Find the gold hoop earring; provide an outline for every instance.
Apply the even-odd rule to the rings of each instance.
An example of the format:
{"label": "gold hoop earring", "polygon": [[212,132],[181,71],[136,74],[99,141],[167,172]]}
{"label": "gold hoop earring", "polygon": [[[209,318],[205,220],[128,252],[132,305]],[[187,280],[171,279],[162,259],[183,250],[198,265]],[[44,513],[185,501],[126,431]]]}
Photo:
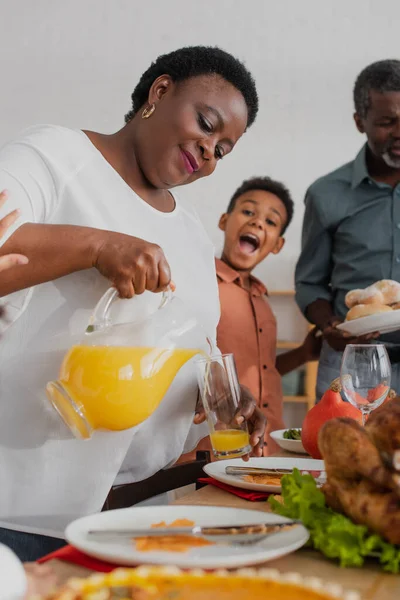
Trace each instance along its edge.
{"label": "gold hoop earring", "polygon": [[142,113],[142,119],[148,119],[154,112],[156,108],[155,104],[153,102],[152,104],[144,109]]}

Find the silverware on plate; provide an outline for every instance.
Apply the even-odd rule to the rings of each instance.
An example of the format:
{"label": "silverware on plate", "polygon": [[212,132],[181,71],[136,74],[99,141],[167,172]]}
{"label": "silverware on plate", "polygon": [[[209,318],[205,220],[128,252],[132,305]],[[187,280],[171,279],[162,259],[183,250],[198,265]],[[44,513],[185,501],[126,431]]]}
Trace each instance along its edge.
{"label": "silverware on plate", "polygon": [[[273,477],[281,477],[284,475],[293,473],[293,469],[264,468],[256,467],[227,466],[225,469],[225,473],[228,475],[238,476],[249,475],[265,475]],[[318,487],[322,486],[326,481],[326,472],[322,470],[316,472],[320,474],[317,476],[314,475],[314,478]],[[303,473],[307,473],[307,470],[302,470]]]}
{"label": "silverware on plate", "polygon": [[230,466],[225,467],[225,473],[228,475],[258,475],[281,476],[292,473],[293,469],[262,468],[258,467],[250,467]]}
{"label": "silverware on plate", "polygon": [[207,526],[155,528],[146,528],[130,529],[126,528],[116,529],[104,529],[88,530],[87,535],[88,539],[95,540],[124,539],[128,538],[131,539],[139,537],[181,536],[183,535],[197,537],[203,537],[215,542],[247,544],[256,543],[266,537],[277,533],[285,529],[300,525],[302,521],[292,520],[281,523],[261,523],[245,525],[213,526]]}

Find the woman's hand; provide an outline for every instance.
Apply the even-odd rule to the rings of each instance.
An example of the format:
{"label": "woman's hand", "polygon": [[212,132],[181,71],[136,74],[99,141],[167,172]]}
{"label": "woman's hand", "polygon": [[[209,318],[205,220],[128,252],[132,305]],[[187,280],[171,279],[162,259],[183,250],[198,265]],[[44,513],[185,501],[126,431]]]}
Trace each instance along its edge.
{"label": "woman's hand", "polygon": [[[252,447],[252,455],[260,458],[263,454],[264,440],[266,425],[266,418],[257,406],[256,402],[249,389],[244,386],[241,386],[241,399],[239,407],[235,417],[236,422],[240,424],[245,421],[247,422],[250,435],[250,444]],[[244,458],[248,461],[248,456]]]}
{"label": "woman's hand", "polygon": [[[18,254],[8,254],[0,257],[0,272],[17,265],[24,265],[28,263],[28,257]],[[9,227],[16,221],[19,216],[19,210],[14,210],[0,220],[0,239],[4,235]],[[7,199],[7,193],[4,189],[0,194],[0,208],[3,206]]]}
{"label": "woman's hand", "polygon": [[[250,444],[252,447],[252,455],[259,457],[263,455],[264,438],[266,426],[266,418],[257,406],[254,398],[249,390],[244,386],[240,386],[241,392],[241,397],[239,406],[234,417],[234,423],[239,425],[246,421],[247,422],[250,435]],[[205,421],[206,417],[200,394],[197,402],[194,420],[194,424],[199,424]],[[248,460],[249,456],[244,456],[243,459]]]}
{"label": "woman's hand", "polygon": [[27,578],[27,589],[26,600],[30,600],[31,598],[46,597],[52,592],[54,592],[57,584],[57,577],[51,566],[46,564],[40,565],[36,563],[23,563]]}
{"label": "woman's hand", "polygon": [[94,259],[93,264],[103,276],[107,277],[118,291],[121,298],[130,298],[136,294],[140,294],[147,290],[154,292],[164,291],[169,285],[171,280],[171,274],[169,265],[161,248],[157,245],[135,237],[112,232],[102,232],[103,239],[98,246]]}

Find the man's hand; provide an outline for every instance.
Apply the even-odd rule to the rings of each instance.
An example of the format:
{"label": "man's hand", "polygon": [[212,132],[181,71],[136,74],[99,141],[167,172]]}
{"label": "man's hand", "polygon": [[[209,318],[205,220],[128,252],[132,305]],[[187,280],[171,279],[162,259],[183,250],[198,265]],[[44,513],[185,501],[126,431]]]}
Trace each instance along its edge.
{"label": "man's hand", "polygon": [[340,352],[343,351],[348,344],[365,344],[380,336],[380,332],[375,332],[361,336],[356,337],[342,330],[337,329],[337,326],[344,321],[337,317],[332,317],[327,325],[322,329],[323,337],[333,349]]}
{"label": "man's hand", "polygon": [[347,344],[364,344],[380,336],[379,332],[376,332],[362,336],[355,337],[344,331],[337,329],[337,326],[344,321],[333,313],[333,307],[330,301],[319,298],[310,304],[306,310],[306,316],[309,321],[314,324],[322,331],[323,337],[333,349],[340,352],[344,350]]}

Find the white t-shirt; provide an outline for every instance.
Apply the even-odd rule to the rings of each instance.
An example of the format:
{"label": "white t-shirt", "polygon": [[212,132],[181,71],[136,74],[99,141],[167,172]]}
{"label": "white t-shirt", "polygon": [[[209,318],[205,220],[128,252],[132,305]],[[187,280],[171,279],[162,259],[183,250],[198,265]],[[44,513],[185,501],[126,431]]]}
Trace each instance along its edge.
{"label": "white t-shirt", "polygon": [[[190,361],[181,369],[160,405],[150,418],[135,428],[121,432],[97,431],[89,441],[75,440],[44,395],[46,382],[57,378],[62,358],[68,348],[82,337],[95,304],[111,284],[94,269],[72,274],[11,295],[2,300],[13,323],[3,332],[0,342],[0,526],[58,536],[71,519],[100,510],[110,488],[118,475],[117,483],[143,480],[174,461],[207,434],[206,426],[192,426],[197,391],[196,374]],[[172,214],[159,212],[139,198],[97,150],[83,132],[49,125],[33,127],[0,151],[0,190],[8,189],[9,199],[0,212],[0,218],[14,208],[21,208],[22,216],[7,235],[26,222],[79,225],[122,232],[159,244],[164,251],[170,265],[177,295],[197,319],[208,336],[214,341],[219,317],[219,305],[213,247],[195,212],[178,201]],[[148,303],[159,303],[159,296],[147,292]]]}
{"label": "white t-shirt", "polygon": [[22,600],[25,598],[27,590],[27,578],[22,563],[11,549],[0,543],[0,600]]}

